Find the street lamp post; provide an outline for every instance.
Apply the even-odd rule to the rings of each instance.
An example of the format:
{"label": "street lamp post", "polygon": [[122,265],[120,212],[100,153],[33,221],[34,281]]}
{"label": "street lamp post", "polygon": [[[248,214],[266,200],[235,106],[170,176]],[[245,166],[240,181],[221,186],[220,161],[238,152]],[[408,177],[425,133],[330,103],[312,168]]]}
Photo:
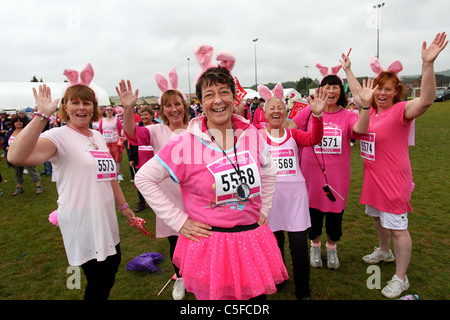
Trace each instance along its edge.
{"label": "street lamp post", "polygon": [[189,64],[190,58],[187,58],[188,70],[188,77],[189,93],[189,100],[190,104],[192,102],[191,91],[190,76],[190,69]]}
{"label": "street lamp post", "polygon": [[377,55],[376,55],[378,60],[379,58],[379,32],[380,28],[379,26],[380,22],[379,11],[380,13],[380,8],[384,6],[385,4],[384,2],[379,4],[373,5],[373,8],[377,10]]}
{"label": "street lamp post", "polygon": [[305,86],[306,96],[310,95],[309,94],[308,89],[308,70],[309,66],[305,66],[306,73],[305,82]]}
{"label": "street lamp post", "polygon": [[255,60],[255,85],[256,87],[258,83],[257,80],[257,63],[256,48],[256,43],[258,40],[258,38],[251,40],[253,41],[255,45],[254,44]]}

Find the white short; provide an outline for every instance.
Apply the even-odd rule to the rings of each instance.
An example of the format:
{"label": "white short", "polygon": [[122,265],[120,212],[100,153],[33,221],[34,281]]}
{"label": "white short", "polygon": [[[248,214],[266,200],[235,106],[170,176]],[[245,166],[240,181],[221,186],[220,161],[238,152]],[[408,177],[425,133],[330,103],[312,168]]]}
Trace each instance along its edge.
{"label": "white short", "polygon": [[395,214],[381,211],[370,205],[366,205],[365,213],[373,217],[380,217],[381,226],[386,229],[399,230],[406,230],[408,227],[408,220],[407,213],[401,214]]}

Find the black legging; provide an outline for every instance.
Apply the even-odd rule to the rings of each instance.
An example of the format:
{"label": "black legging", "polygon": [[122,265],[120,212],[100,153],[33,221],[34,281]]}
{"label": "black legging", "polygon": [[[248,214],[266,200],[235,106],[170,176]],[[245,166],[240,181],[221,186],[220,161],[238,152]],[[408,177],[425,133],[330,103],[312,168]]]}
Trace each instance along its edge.
{"label": "black legging", "polygon": [[[177,242],[178,238],[178,236],[169,236],[168,239],[170,247],[170,255],[171,261],[173,261],[173,257]],[[172,262],[177,278],[181,278],[180,269]]]}
{"label": "black legging", "polygon": [[121,261],[120,243],[116,247],[117,254],[109,256],[105,260],[100,262],[95,259],[89,261],[81,265],[82,268],[87,279],[87,284],[85,290],[84,300],[107,300],[111,289],[114,284],[117,271]]}
{"label": "black legging", "polygon": [[[295,289],[295,294],[298,299],[301,299],[310,296],[309,282],[310,268],[307,239],[307,230],[303,231],[293,232],[287,232],[289,241],[289,246],[292,258]],[[274,233],[284,261],[284,246],[285,240],[284,231],[276,231]]]}

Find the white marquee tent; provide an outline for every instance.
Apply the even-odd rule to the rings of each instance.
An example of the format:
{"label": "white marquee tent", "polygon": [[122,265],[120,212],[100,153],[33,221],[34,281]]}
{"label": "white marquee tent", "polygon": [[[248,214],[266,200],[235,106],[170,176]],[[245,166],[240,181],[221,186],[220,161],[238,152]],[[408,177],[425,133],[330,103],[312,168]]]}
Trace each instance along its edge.
{"label": "white marquee tent", "polygon": [[[32,88],[36,88],[38,91],[39,86],[44,84],[51,88],[52,98],[53,100],[60,99],[68,84],[67,82],[13,82],[0,82],[0,109],[6,112],[11,111],[16,111],[22,109],[26,109],[27,107],[34,108],[35,106],[35,100],[33,94]],[[96,93],[99,106],[103,106],[110,105],[109,97],[106,91],[94,83],[91,83],[91,87]]]}

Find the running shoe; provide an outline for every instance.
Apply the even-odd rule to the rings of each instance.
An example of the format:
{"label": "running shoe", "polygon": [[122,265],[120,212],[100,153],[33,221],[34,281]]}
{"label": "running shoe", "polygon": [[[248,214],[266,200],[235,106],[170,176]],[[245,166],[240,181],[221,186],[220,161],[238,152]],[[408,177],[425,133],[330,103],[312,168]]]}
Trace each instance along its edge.
{"label": "running shoe", "polygon": [[392,262],[396,259],[395,258],[391,250],[390,249],[388,254],[382,251],[379,247],[375,247],[374,251],[370,254],[363,257],[363,261],[369,264],[376,264],[382,261],[387,262]]}
{"label": "running shoe", "polygon": [[399,297],[403,292],[409,289],[410,284],[406,275],[405,276],[405,280],[403,280],[396,275],[393,276],[393,277],[388,283],[381,291],[382,295],[388,298],[394,299]]}

